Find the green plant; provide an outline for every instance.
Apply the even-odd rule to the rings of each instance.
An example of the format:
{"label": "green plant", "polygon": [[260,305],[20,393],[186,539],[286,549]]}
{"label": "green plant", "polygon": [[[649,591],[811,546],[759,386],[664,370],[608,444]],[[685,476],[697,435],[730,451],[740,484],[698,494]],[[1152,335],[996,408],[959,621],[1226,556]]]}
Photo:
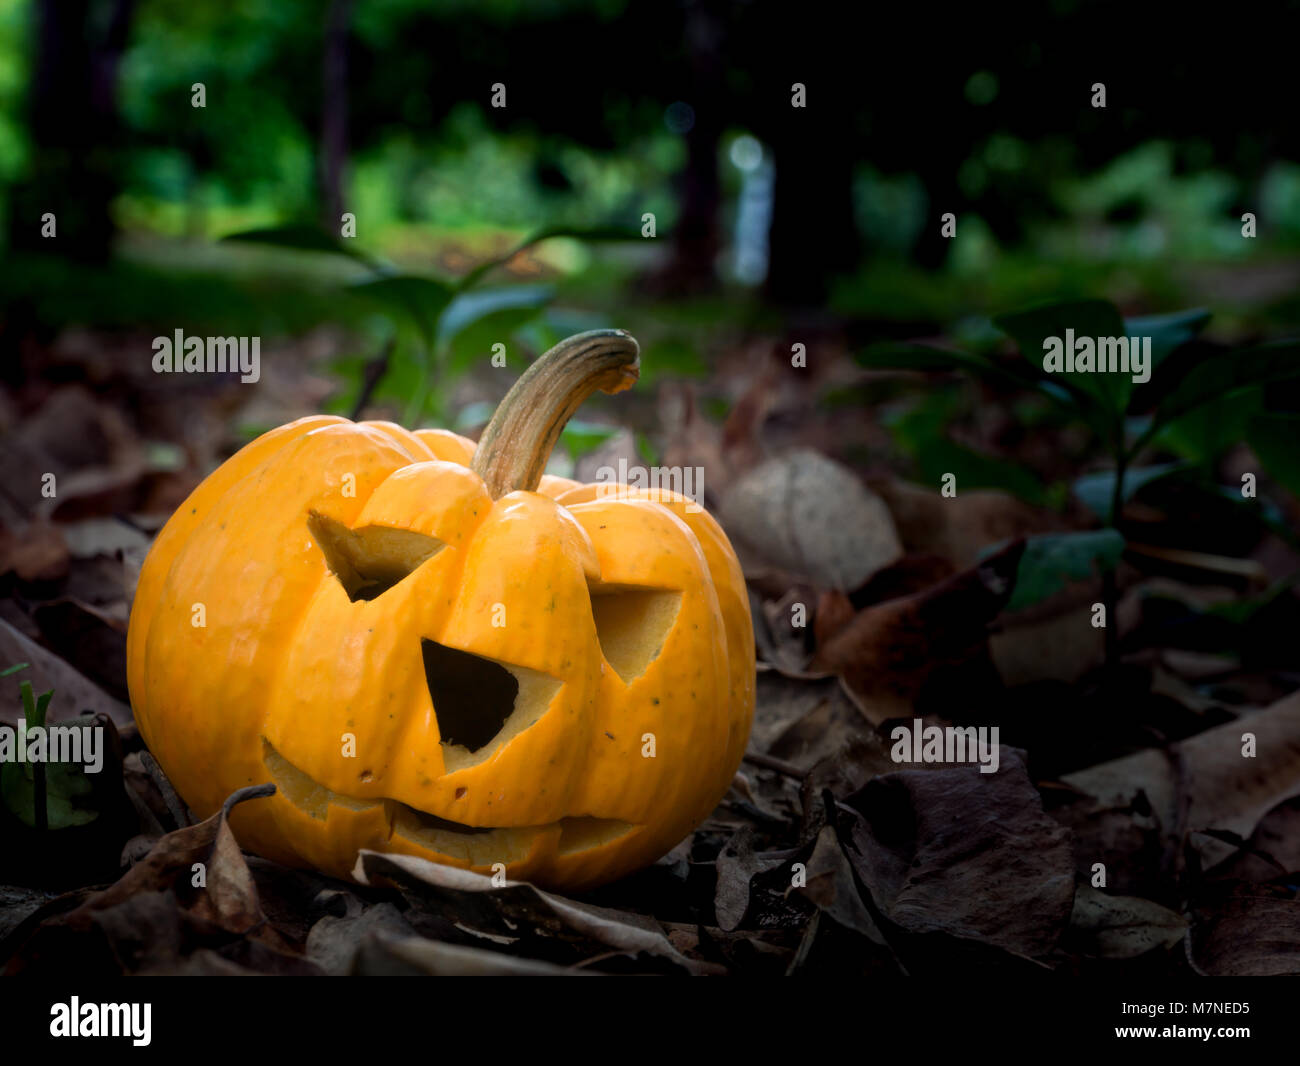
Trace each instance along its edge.
{"label": "green plant", "polygon": [[[1021,357],[1013,362],[990,355],[917,344],[884,343],[868,347],[857,359],[865,368],[919,371],[964,371],[999,386],[1034,392],[1045,399],[1063,420],[1087,423],[1110,462],[1110,469],[1084,475],[1073,482],[1073,494],[1102,520],[1104,529],[1033,537],[1021,562],[1013,607],[1022,607],[1053,594],[1067,579],[1086,576],[1096,566],[1106,581],[1109,615],[1113,618],[1113,571],[1123,552],[1122,507],[1140,488],[1162,478],[1202,478],[1228,447],[1245,437],[1271,475],[1288,489],[1300,485],[1300,459],[1293,444],[1300,439],[1300,412],[1268,409],[1267,387],[1300,380],[1300,340],[1289,339],[1234,351],[1187,348],[1211,316],[1204,309],[1127,320],[1106,300],[1084,300],[1044,305],[995,317],[992,324],[1015,341]],[[1064,336],[1068,328],[1077,337],[1150,337],[1151,343],[1150,381],[1137,385],[1130,373],[1049,373],[1041,366],[1045,339]],[[1250,504],[1258,521],[1295,543],[1295,535],[1258,500],[1243,500],[1236,490],[1223,490],[1239,503]],[[1176,462],[1141,465],[1156,449],[1180,456]],[[931,420],[925,431],[941,439],[943,428]]]}
{"label": "green plant", "polygon": [[366,274],[348,287],[351,294],[371,303],[386,327],[379,354],[372,359],[344,358],[333,367],[351,383],[350,393],[339,398],[336,408],[357,417],[371,397],[383,396],[404,401],[402,423],[412,428],[425,419],[442,426],[450,422],[449,387],[475,359],[489,354],[493,343],[511,336],[536,320],[553,298],[553,289],[543,285],[519,285],[483,288],[482,283],[495,270],[535,244],[560,236],[598,242],[637,238],[634,232],[607,227],[585,228],[555,227],[539,230],[505,255],[482,263],[455,281],[398,271],[354,244],[312,225],[290,224],[230,234],[224,240],[258,243],[302,252],[346,256],[366,268]]}
{"label": "green plant", "polygon": [[[82,765],[73,761],[5,761],[0,767],[0,804],[26,826],[40,833],[88,824],[100,815],[91,799],[94,788]],[[22,681],[20,687],[24,723],[27,731],[45,728],[47,710],[54,693],[50,690],[36,696],[31,681]],[[7,676],[29,664],[18,664],[4,671],[0,676]],[[88,728],[86,723],[78,722],[64,728]]]}

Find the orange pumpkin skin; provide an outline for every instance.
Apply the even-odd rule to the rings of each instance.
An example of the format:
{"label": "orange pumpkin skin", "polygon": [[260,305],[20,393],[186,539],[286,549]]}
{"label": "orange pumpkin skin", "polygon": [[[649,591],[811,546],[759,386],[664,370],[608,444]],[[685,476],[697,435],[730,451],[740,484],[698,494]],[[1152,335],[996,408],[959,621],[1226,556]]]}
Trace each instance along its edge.
{"label": "orange pumpkin skin", "polygon": [[[543,476],[537,491],[517,490],[494,499],[470,464],[476,445],[449,432],[316,415],[270,431],[241,450],[205,480],[162,529],[142,569],[128,633],[129,692],[143,738],[181,795],[199,816],[208,816],[236,789],[271,780],[275,795],[235,807],[231,823],[242,845],[266,857],[347,877],[361,848],[406,853],[487,873],[503,863],[508,876],[572,890],[603,883],[656,860],[708,815],[730,785],[746,744],[754,704],[754,644],[743,578],[730,544],[714,519],[674,494],[603,496],[603,487]],[[513,712],[496,735],[475,750],[443,735],[422,653],[428,641],[504,666],[519,684]],[[390,568],[415,564],[373,599],[349,597],[347,565],[395,535],[398,545],[379,552]]]}

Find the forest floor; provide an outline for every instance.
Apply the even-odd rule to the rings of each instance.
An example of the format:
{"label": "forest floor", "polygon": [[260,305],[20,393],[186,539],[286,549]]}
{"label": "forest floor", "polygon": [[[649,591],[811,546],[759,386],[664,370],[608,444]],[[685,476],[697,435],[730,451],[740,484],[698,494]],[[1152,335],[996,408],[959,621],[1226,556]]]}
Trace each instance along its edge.
{"label": "forest floor", "polygon": [[[813,370],[791,368],[789,338],[739,329],[712,356],[707,381],[662,380],[599,408],[625,428],[575,460],[576,477],[638,456],[637,436],[649,437],[663,465],[705,469],[705,499],[733,539],[746,573],[757,640],[757,706],[747,754],[725,799],[696,831],[650,868],[572,900],[516,882],[501,887],[441,867],[365,853],[363,885],[279,866],[235,848],[222,813],[197,824],[144,747],[130,716],[124,643],[135,579],[155,533],[203,475],[248,439],[243,426],[268,426],[320,409],[335,387],[326,368],[340,340],[325,328],[265,355],[262,387],[154,375],[138,354],[149,341],[132,333],[69,329],[25,348],[23,378],[0,391],[4,482],[0,491],[0,667],[28,663],[0,680],[0,721],[15,722],[24,678],[52,696],[53,721],[92,711],[120,740],[94,787],[70,783],[60,822],[41,832],[23,824],[21,788],[6,789],[0,809],[0,963],[8,973],[150,973],[882,973],[1261,974],[1300,973],[1300,601],[1290,583],[1300,559],[1285,539],[1229,519],[1183,488],[1153,483],[1125,507],[1126,550],[1109,591],[1098,574],[1077,575],[1030,607],[1015,606],[1024,537],[1096,526],[1077,501],[1025,503],[1002,491],[961,489],[948,499],[899,453],[878,412],[925,378],[861,370],[833,330],[818,339]],[[1021,434],[997,398],[975,394],[967,440],[1056,482],[1092,471],[1073,428]],[[919,719],[927,726],[998,727],[997,771],[898,757],[892,731]],[[491,397],[491,385],[469,377],[454,400],[457,406]],[[1114,600],[1110,655],[1093,607]],[[1223,483],[1237,479],[1249,458],[1240,449],[1223,460]],[[55,500],[30,490],[39,471],[55,474]],[[206,892],[189,887],[192,863],[208,864]],[[1300,529],[1300,506],[1285,496],[1283,521]]]}

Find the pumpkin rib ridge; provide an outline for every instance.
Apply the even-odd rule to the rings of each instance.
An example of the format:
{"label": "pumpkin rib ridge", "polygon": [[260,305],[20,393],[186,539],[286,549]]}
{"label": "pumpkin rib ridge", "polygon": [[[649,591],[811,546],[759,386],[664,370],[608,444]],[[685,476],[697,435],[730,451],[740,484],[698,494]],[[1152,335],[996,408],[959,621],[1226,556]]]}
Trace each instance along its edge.
{"label": "pumpkin rib ridge", "polygon": [[[209,520],[212,513],[230,498],[231,494],[251,481],[255,483],[263,477],[268,466],[282,457],[289,447],[296,446],[319,429],[329,428],[340,423],[334,423],[314,427],[301,434],[286,438],[278,448],[268,453],[260,463],[239,477],[233,478],[211,502],[206,515],[198,521],[196,529]],[[157,607],[166,602],[171,596],[175,576],[189,545],[188,539],[173,554],[169,562],[167,571],[159,586],[158,602],[148,621],[152,623],[156,618]],[[145,634],[143,647],[145,659],[143,671],[143,679],[146,693],[149,689],[150,643],[153,627],[150,623]],[[162,734],[154,731],[151,718],[149,731],[141,730],[147,745],[154,750],[162,744]]]}
{"label": "pumpkin rib ridge", "polygon": [[[232,465],[232,474],[216,498],[220,499],[248,473],[238,474],[237,460],[242,456],[251,456],[270,443],[268,438],[277,437],[278,443],[249,472],[259,470],[291,443],[324,426],[348,421],[337,416],[318,415],[305,417],[263,434],[240,449],[192,490],[166,523],[151,547],[145,566],[155,551],[162,551],[167,559],[167,571],[158,581],[148,580],[154,592],[147,602],[140,595],[139,581],[132,601],[130,621],[128,625],[128,695],[132,697],[132,707],[138,702],[144,707],[145,724],[141,729],[142,736],[149,745],[150,730],[156,726],[147,706],[148,682],[148,640],[159,607],[165,598],[169,580],[177,559],[187,546],[188,536],[182,537],[187,508],[196,511],[197,501],[216,486],[208,484],[219,476],[225,466]],[[132,651],[139,648],[138,695],[132,695],[130,688]],[[136,642],[132,641],[132,628],[140,632]],[[204,519],[196,519],[196,527]],[[173,548],[171,540],[178,540]]]}

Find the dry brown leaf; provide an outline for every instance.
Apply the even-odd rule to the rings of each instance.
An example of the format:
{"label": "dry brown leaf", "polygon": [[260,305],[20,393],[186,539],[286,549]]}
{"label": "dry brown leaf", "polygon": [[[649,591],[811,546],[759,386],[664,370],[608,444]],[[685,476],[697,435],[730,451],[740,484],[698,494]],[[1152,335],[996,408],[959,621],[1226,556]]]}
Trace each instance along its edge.
{"label": "dry brown leaf", "polygon": [[816,763],[807,773],[801,786],[801,796],[804,815],[803,827],[808,833],[816,823],[822,806],[821,798],[826,791],[836,796],[846,796],[858,792],[872,778],[878,774],[893,772],[900,768],[891,760],[888,743],[874,733],[853,738],[846,747]]}
{"label": "dry brown leaf", "polygon": [[1224,864],[1216,868],[1216,875],[1232,880],[1253,881],[1273,880],[1284,874],[1300,874],[1300,798],[1295,798],[1277,805],[1264,816],[1243,848]]}
{"label": "dry brown leaf", "polygon": [[96,517],[68,523],[61,523],[58,527],[73,557],[79,559],[93,558],[98,555],[114,557],[118,554],[144,553],[149,549],[152,539],[131,525],[115,517]]}
{"label": "dry brown leaf", "polygon": [[113,608],[107,609],[68,598],[62,598],[41,604],[33,612],[33,619],[39,627],[44,643],[70,665],[114,697],[124,703],[129,700],[126,672],[126,642],[127,620],[124,603],[120,602]]}
{"label": "dry brown leaf", "polygon": [[837,588],[822,591],[817,601],[814,619],[814,634],[816,646],[820,647],[850,622],[856,612],[848,596]]}
{"label": "dry brown leaf", "polygon": [[54,507],[60,502],[64,477],[77,470],[96,467],[127,455],[137,447],[137,440],[121,412],[114,406],[101,402],[83,385],[73,384],[54,388],[32,414],[26,417],[4,441],[5,462],[22,462],[10,468],[23,471],[32,479],[32,509],[44,498],[39,495],[41,476],[47,472],[55,474],[59,494],[40,505]]}
{"label": "dry brown leaf", "polygon": [[306,941],[305,952],[308,958],[330,975],[345,975],[351,971],[362,940],[373,935],[401,939],[417,936],[415,931],[392,903],[383,902],[364,910],[358,908],[359,913],[340,916],[327,915],[319,919],[312,927]]}
{"label": "dry brown leaf", "polygon": [[371,933],[360,942],[349,972],[354,976],[591,976],[580,969],[515,957],[494,951],[447,943],[420,937],[397,938]]}
{"label": "dry brown leaf", "polygon": [[745,826],[730,839],[719,854],[715,865],[717,876],[715,892],[715,912],[719,927],[728,932],[738,928],[749,905],[749,881],[762,867],[762,863],[755,857],[753,845],[753,827]]}
{"label": "dry brown leaf", "polygon": [[1061,524],[1051,513],[1039,511],[1003,492],[992,490],[964,491],[951,498],[942,498],[936,490],[910,484],[891,477],[869,479],[868,484],[885,502],[893,516],[899,536],[909,552],[939,555],[961,571],[977,564],[982,552],[992,545],[1036,533],[1050,532]]}
{"label": "dry brown leaf", "polygon": [[1189,941],[1189,955],[1196,968],[1209,976],[1300,976],[1300,900],[1262,897],[1236,897],[1228,900],[1225,904],[1197,914],[1194,919]]}
{"label": "dry brown leaf", "polygon": [[1049,954],[1068,924],[1074,897],[1075,880],[1069,833],[1048,816],[1016,750],[1002,746],[998,772],[987,775],[974,766],[900,771],[876,777],[844,802],[862,816],[852,830],[853,864],[881,914],[909,933],[938,933],[986,944],[1032,960]]}
{"label": "dry brown leaf", "polygon": [[[1149,808],[1168,853],[1180,857],[1182,837],[1199,830],[1223,830],[1248,839],[1267,811],[1300,794],[1300,690],[1269,707],[1208,730],[1173,745],[1167,751],[1149,749],[1063,777],[1063,782],[1091,799],[1064,807],[1060,814],[1097,856],[1088,861],[1103,861],[1101,856],[1134,844],[1129,825],[1134,807]],[[1190,837],[1206,869],[1234,855],[1235,848],[1221,840],[1199,834]],[[1243,735],[1250,732],[1256,738],[1256,756],[1243,756]]]}
{"label": "dry brown leaf", "polygon": [[890,566],[879,571],[854,593],[851,602],[857,608],[923,592],[953,576],[958,570],[946,559],[938,555],[909,553]]}
{"label": "dry brown leaf", "polygon": [[659,422],[664,438],[663,465],[670,467],[701,467],[706,473],[704,485],[706,504],[716,505],[718,498],[717,487],[729,484],[734,473],[724,450],[722,429],[699,413],[693,384],[681,382],[666,382],[659,388],[658,399]]}
{"label": "dry brown leaf", "polygon": [[890,717],[910,715],[916,697],[936,668],[966,662],[987,642],[987,625],[1007,602],[1013,588],[1023,542],[1016,542],[972,569],[959,574],[926,592],[867,607],[816,652],[809,666],[810,671],[832,671],[840,676],[870,722],[877,725]]}
{"label": "dry brown leaf", "polygon": [[510,935],[510,929],[549,930],[552,939],[565,929],[585,939],[603,944],[619,954],[633,955],[641,953],[660,958],[692,973],[721,972],[721,968],[688,959],[673,947],[657,922],[642,916],[581,903],[543,891],[528,883],[509,881],[497,888],[489,877],[410,856],[362,850],[352,876],[363,885],[388,881],[436,902],[443,913],[456,916],[459,929],[492,939]]}
{"label": "dry brown leaf", "polygon": [[800,449],[761,464],[737,480],[726,493],[721,508],[722,521],[749,573],[755,562],[802,575],[814,585],[851,591],[903,554],[889,510],[878,497],[867,489],[852,471],[815,451]]}
{"label": "dry brown leaf", "polygon": [[846,749],[856,741],[875,737],[875,732],[840,685],[835,685],[826,690],[826,697],[774,739],[768,749],[769,754],[802,769],[808,769],[822,760]]}
{"label": "dry brown leaf", "polygon": [[1075,682],[1103,662],[1106,631],[1091,625],[1091,605],[1098,600],[1101,591],[1081,582],[1046,604],[1002,616],[998,631],[989,637],[990,656],[1005,686],[1014,687],[1044,680]]}
{"label": "dry brown leaf", "polygon": [[0,941],[5,937],[25,919],[50,900],[52,894],[42,889],[23,886],[0,886]]}
{"label": "dry brown leaf", "polygon": [[838,683],[832,678],[809,680],[788,677],[771,671],[758,673],[754,719],[750,732],[749,749],[761,753],[768,753],[772,745],[781,735],[819,706],[834,698]]}
{"label": "dry brown leaf", "polygon": [[751,613],[757,607],[755,622],[756,638],[762,662],[789,677],[807,678],[811,650],[807,645],[808,624],[817,597],[815,591],[807,586],[796,585],[788,589],[778,600],[762,600],[754,590],[750,589]]}
{"label": "dry brown leaf", "polygon": [[854,880],[853,869],[842,848],[835,827],[827,825],[819,833],[813,851],[806,864],[806,883],[796,889],[840,925],[858,932],[878,945],[885,946],[887,942],[860,896]]}
{"label": "dry brown leaf", "polygon": [[0,527],[0,575],[13,572],[20,581],[34,583],[60,580],[67,575],[70,562],[69,547],[59,527],[43,519],[36,519],[14,533],[6,527]]}
{"label": "dry brown leaf", "polygon": [[[314,973],[315,967],[302,968],[290,944],[265,920],[254,881],[226,819],[232,806],[272,794],[275,786],[261,785],[234,792],[218,813],[201,823],[168,834],[158,840],[148,855],[108,888],[91,894],[74,908],[44,919],[15,949],[4,972],[60,972],[79,956],[90,952],[93,964],[103,969],[112,963],[125,974],[170,969],[192,951],[205,946],[220,949],[236,938],[237,964],[252,955],[259,959],[258,969]],[[203,866],[205,886],[193,885],[195,863]],[[288,956],[278,961],[267,956]]]}
{"label": "dry brown leaf", "polygon": [[1136,897],[1111,895],[1081,883],[1077,889],[1070,921],[1070,936],[1072,945],[1083,954],[1098,958],[1119,959],[1135,958],[1157,948],[1170,948],[1183,939],[1189,924],[1182,916],[1154,902]]}

